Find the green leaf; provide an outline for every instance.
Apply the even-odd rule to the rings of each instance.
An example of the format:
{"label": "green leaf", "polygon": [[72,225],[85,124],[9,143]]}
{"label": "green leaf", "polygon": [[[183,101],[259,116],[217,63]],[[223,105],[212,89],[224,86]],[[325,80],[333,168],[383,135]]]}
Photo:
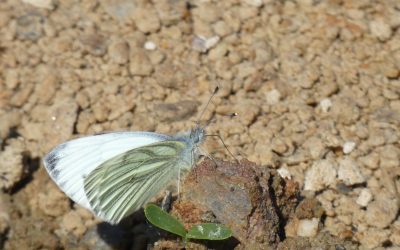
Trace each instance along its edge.
{"label": "green leaf", "polygon": [[193,226],[186,235],[187,238],[197,239],[210,240],[223,240],[228,238],[232,236],[232,231],[224,225],[212,223],[201,223],[203,224],[198,224]]}
{"label": "green leaf", "polygon": [[145,215],[148,221],[154,225],[162,229],[180,236],[183,238],[187,237],[186,236],[186,231],[182,223],[181,223],[175,218],[169,214],[167,213],[157,206],[153,204],[149,204],[144,208]]}

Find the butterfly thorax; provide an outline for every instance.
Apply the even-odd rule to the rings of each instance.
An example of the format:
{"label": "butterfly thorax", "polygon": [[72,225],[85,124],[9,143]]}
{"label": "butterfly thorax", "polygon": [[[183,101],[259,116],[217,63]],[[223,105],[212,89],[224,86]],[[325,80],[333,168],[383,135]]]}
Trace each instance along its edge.
{"label": "butterfly thorax", "polygon": [[203,128],[199,126],[197,126],[192,129],[184,134],[178,135],[175,138],[176,140],[184,142],[186,145],[185,149],[182,153],[181,159],[186,162],[189,168],[188,170],[193,167],[194,163],[198,160],[200,154],[198,146],[204,141],[205,137],[205,133]]}

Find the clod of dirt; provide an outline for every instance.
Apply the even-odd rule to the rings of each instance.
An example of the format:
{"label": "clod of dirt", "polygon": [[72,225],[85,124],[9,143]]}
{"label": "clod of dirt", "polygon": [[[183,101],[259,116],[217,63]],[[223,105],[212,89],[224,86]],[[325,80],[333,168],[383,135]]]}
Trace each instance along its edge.
{"label": "clod of dirt", "polygon": [[[192,202],[198,208],[204,211],[208,211],[212,213],[218,221],[229,227],[233,232],[235,237],[240,241],[242,245],[248,247],[263,248],[277,245],[280,241],[280,217],[282,213],[277,205],[278,202],[272,184],[275,178],[281,178],[277,175],[274,175],[265,168],[256,165],[248,161],[241,161],[240,163],[218,162],[216,167],[211,160],[206,160],[201,164],[188,176],[183,187],[183,199]],[[180,207],[181,217],[186,219],[190,214],[193,216],[192,212]],[[288,206],[293,205],[289,201]],[[291,197],[285,197],[287,200]]]}
{"label": "clod of dirt", "polygon": [[4,151],[0,151],[0,190],[9,190],[16,186],[24,177],[26,173],[24,166],[23,159],[23,153],[25,149],[22,142],[17,140],[9,140],[11,144],[5,147]]}
{"label": "clod of dirt", "polygon": [[[259,166],[246,160],[236,163],[219,161],[215,162],[206,159],[190,173],[183,185],[182,201],[174,204],[174,212],[185,221],[188,228],[192,223],[209,222],[218,222],[224,224],[232,230],[235,238],[240,242],[235,249],[274,249],[278,248],[285,249],[296,249],[289,246],[299,247],[302,245],[310,247],[315,246],[333,245],[342,246],[353,246],[352,243],[346,242],[341,239],[330,236],[325,233],[320,232],[320,224],[324,211],[320,203],[314,198],[306,198],[301,201],[298,184],[290,180],[284,180],[276,171],[265,166]],[[164,241],[162,245],[168,244]]]}
{"label": "clod of dirt", "polygon": [[199,103],[198,103],[194,101],[179,101],[181,102],[173,103],[165,103],[159,104],[154,107],[156,114],[157,119],[160,121],[166,122],[177,121],[181,120],[186,119],[196,112]]}
{"label": "clod of dirt", "polygon": [[0,192],[0,248],[2,247],[6,238],[6,235],[9,229],[10,223],[10,219],[9,214],[10,204],[9,197],[7,197],[4,193]]}

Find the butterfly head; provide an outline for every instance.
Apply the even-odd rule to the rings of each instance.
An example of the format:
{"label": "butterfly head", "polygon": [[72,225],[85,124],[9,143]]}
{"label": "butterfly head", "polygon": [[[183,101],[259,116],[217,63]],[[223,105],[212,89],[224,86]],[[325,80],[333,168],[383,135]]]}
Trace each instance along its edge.
{"label": "butterfly head", "polygon": [[195,145],[199,144],[203,142],[205,138],[205,133],[204,128],[198,125],[197,124],[190,132],[190,138],[191,142]]}

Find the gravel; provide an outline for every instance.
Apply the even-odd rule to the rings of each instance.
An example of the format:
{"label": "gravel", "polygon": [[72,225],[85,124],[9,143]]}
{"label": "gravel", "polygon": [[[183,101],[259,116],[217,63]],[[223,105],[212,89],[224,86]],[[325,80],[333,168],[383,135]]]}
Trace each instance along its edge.
{"label": "gravel", "polygon": [[[225,143],[237,158],[245,158],[262,166],[285,170],[285,176],[298,183],[303,195],[321,201],[327,219],[318,221],[318,233],[307,242],[293,242],[293,247],[320,246],[312,242],[313,238],[331,242],[332,238],[320,236],[322,230],[333,237],[352,240],[361,249],[391,247],[400,248],[399,224],[400,156],[400,63],[399,4],[395,1],[261,1],[257,0],[235,1],[128,1],[124,0],[76,1],[25,0],[20,2],[7,0],[0,5],[0,116],[0,188],[11,199],[7,210],[2,212],[0,223],[0,248],[11,249],[38,248],[68,248],[85,238],[96,239],[93,218],[84,218],[68,205],[68,200],[47,184],[52,182],[39,165],[43,156],[55,145],[78,136],[113,130],[139,130],[173,134],[191,128],[215,86],[220,86],[220,92],[209,106],[201,122],[214,118],[206,133],[222,135]],[[230,159],[226,149],[211,138],[204,144],[204,150],[224,159]],[[309,227],[303,232],[314,232],[313,218],[307,218]],[[296,237],[298,227],[292,227],[289,231]],[[232,118],[225,116],[236,111],[239,117]]]}

